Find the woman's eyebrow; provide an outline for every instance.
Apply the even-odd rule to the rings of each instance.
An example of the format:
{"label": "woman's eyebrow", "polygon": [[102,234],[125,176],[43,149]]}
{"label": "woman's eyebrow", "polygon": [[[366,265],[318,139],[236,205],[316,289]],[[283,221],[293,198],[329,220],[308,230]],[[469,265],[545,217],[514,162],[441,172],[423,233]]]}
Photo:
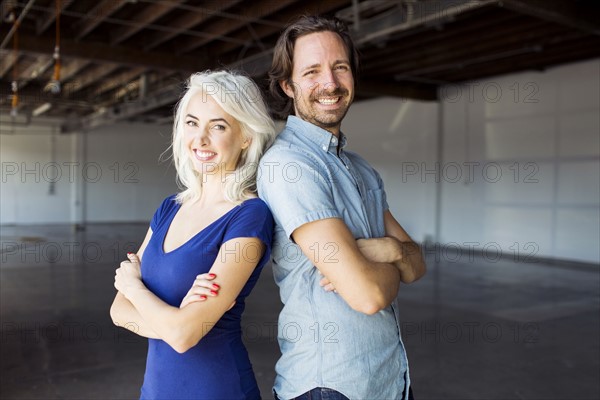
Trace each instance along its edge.
{"label": "woman's eyebrow", "polygon": [[228,125],[229,126],[230,126],[229,122],[223,118],[217,118],[209,120],[209,122],[217,122],[221,121]]}

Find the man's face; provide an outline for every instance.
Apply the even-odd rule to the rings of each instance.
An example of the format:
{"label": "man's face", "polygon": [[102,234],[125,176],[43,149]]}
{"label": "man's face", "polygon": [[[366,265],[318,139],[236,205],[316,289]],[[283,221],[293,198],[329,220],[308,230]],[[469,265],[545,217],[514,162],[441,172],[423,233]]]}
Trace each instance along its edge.
{"label": "man's face", "polygon": [[341,123],[353,99],[354,93],[354,81],[350,64],[350,60],[343,41],[336,33],[325,31],[302,36],[296,39],[293,57],[293,67],[291,82],[281,81],[280,84],[285,93],[294,100],[295,116],[338,135]]}

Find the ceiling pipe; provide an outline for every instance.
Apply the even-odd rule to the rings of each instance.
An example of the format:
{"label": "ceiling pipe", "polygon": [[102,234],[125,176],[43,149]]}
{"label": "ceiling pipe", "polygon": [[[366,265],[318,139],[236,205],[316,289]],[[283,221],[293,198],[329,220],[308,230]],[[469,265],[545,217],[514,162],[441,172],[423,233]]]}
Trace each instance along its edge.
{"label": "ceiling pipe", "polygon": [[11,29],[0,45],[0,49],[1,49],[5,48],[8,43],[11,39],[15,32],[17,26],[21,24],[22,21],[35,1],[36,0],[30,0],[22,11],[18,18],[17,23],[13,24],[12,28]]}

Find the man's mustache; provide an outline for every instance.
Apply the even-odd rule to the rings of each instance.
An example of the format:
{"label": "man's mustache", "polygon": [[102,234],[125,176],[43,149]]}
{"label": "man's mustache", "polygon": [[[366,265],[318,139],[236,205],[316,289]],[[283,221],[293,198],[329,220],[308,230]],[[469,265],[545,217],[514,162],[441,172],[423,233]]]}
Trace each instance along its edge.
{"label": "man's mustache", "polygon": [[311,96],[311,99],[317,99],[321,97],[343,96],[345,96],[349,95],[349,91],[345,89],[339,87],[332,91],[326,89],[328,88],[325,88],[319,91],[315,94]]}

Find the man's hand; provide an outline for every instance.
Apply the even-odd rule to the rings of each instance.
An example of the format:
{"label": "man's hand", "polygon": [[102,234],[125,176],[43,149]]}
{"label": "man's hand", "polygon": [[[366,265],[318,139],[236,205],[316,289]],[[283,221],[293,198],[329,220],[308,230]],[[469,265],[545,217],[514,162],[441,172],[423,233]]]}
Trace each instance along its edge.
{"label": "man's hand", "polygon": [[[360,251],[369,261],[379,263],[389,263],[394,264],[402,259],[402,243],[397,240],[397,239],[389,237],[385,237],[381,238],[361,239],[355,240]],[[337,292],[333,284],[324,276],[320,281],[320,284],[326,292]]]}
{"label": "man's hand", "polygon": [[366,239],[358,239],[357,244],[362,254],[370,261],[384,263],[390,263],[396,266],[400,270],[402,282],[407,283],[413,282],[421,277],[425,271],[425,267],[419,246],[411,240],[404,242],[395,237],[389,237]]}

